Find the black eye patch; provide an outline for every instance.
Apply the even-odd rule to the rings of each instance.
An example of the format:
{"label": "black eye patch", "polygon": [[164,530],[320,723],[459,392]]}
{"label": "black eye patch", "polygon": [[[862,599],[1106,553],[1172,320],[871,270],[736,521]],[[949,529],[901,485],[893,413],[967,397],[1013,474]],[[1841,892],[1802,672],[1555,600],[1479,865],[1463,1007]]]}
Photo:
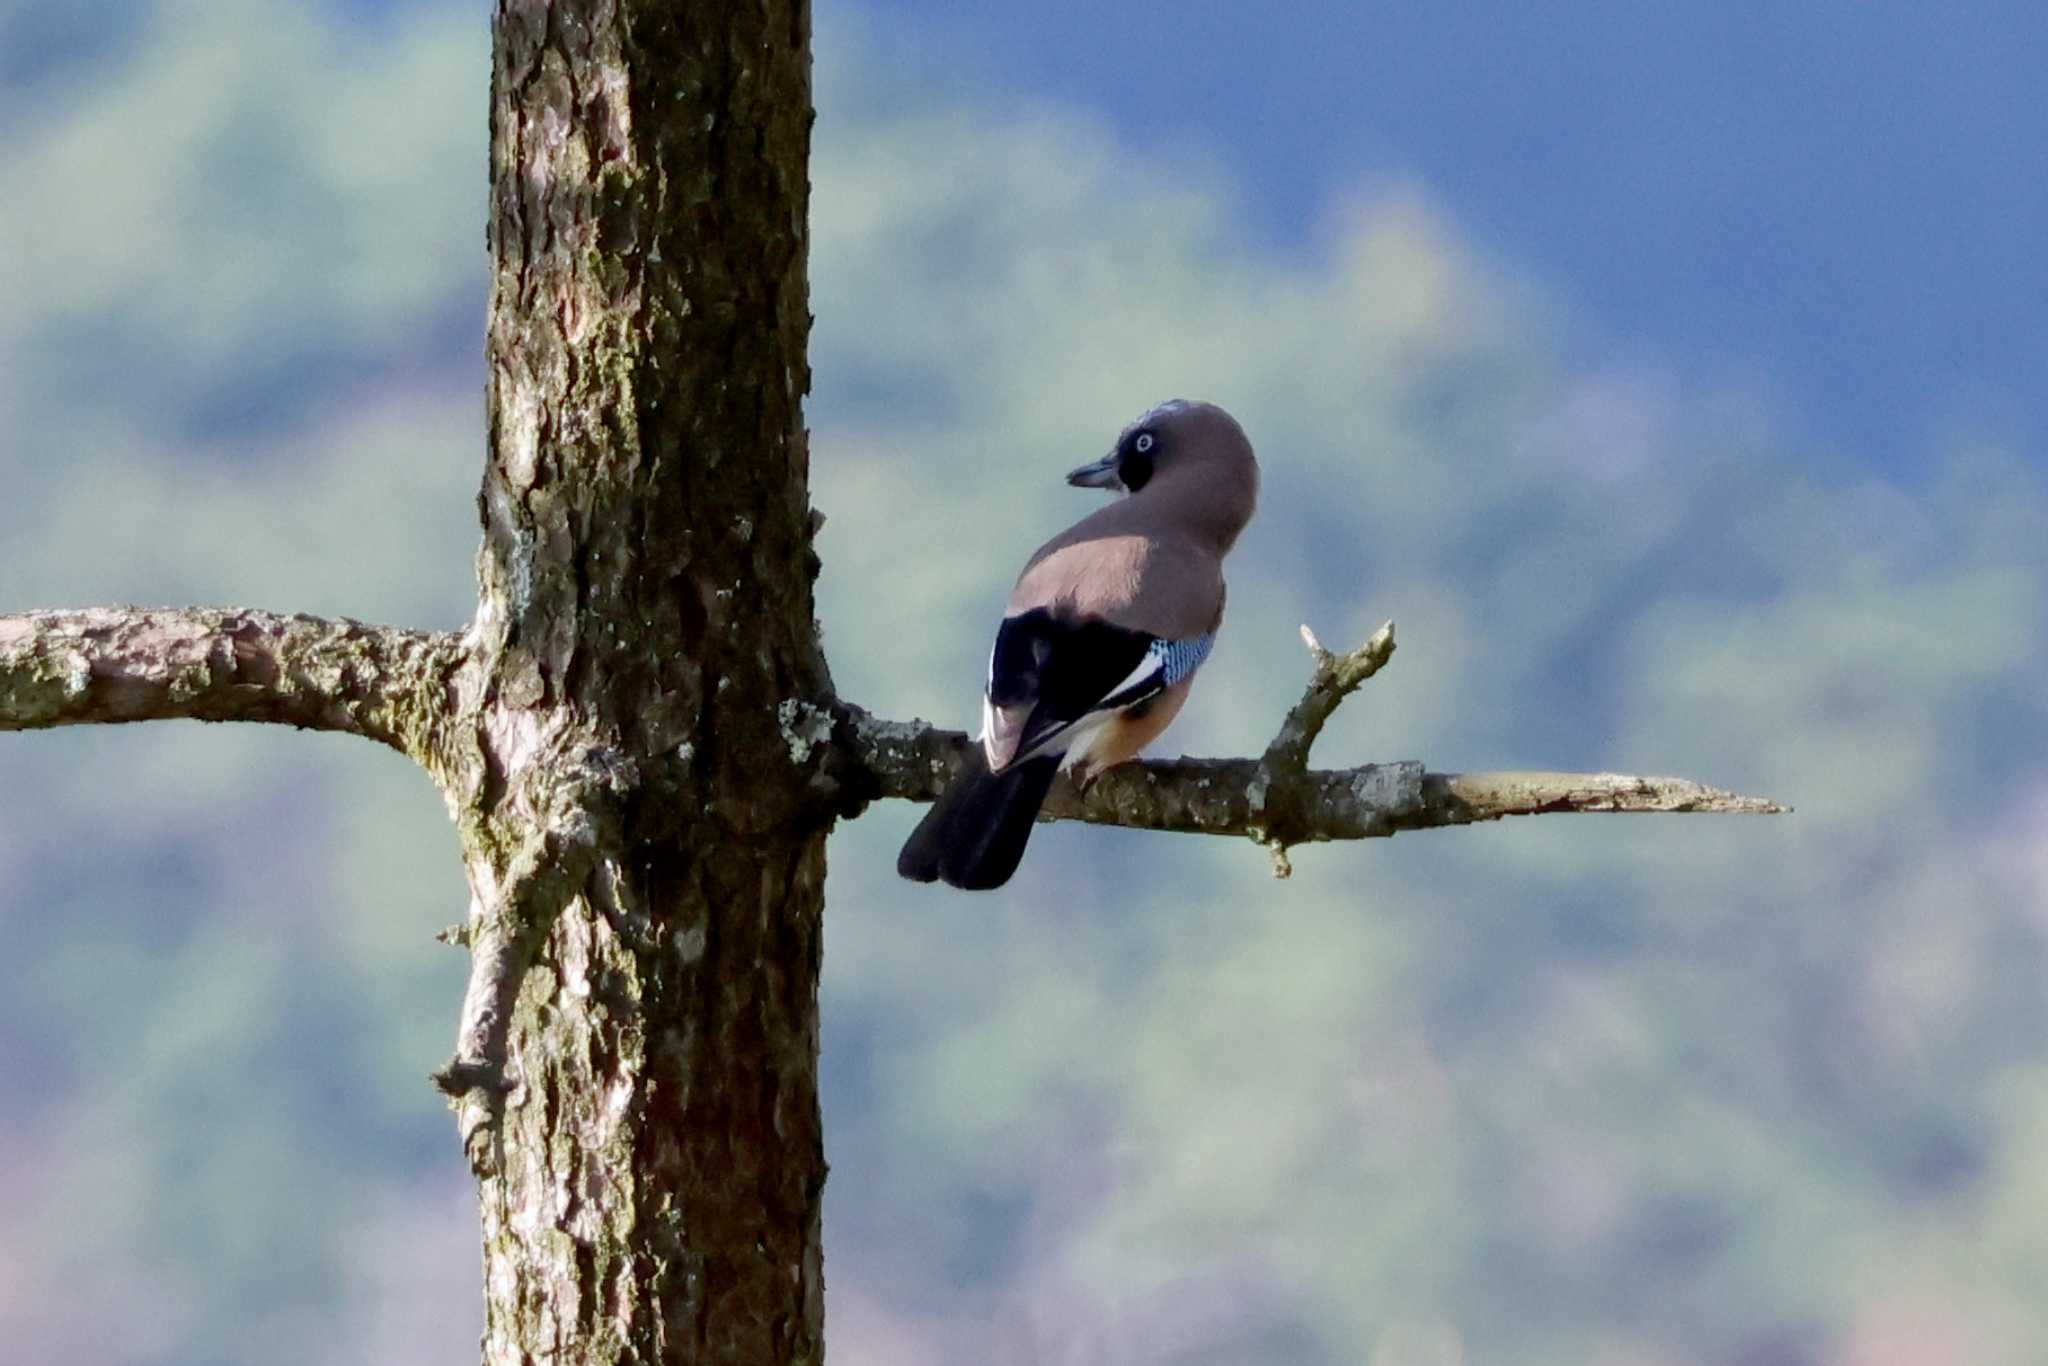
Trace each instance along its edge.
{"label": "black eye patch", "polygon": [[1123,455],[1117,466],[1118,478],[1128,491],[1136,492],[1148,482],[1154,471],[1153,454],[1149,451],[1140,454],[1134,446]]}

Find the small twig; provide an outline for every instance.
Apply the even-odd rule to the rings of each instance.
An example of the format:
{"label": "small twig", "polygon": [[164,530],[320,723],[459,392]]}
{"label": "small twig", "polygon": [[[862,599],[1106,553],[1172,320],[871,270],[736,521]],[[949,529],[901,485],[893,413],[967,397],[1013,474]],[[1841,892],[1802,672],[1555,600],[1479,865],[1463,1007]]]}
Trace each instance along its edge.
{"label": "small twig", "polygon": [[1386,622],[1353,652],[1339,657],[1324,647],[1308,624],[1300,626],[1300,634],[1315,663],[1302,699],[1291,709],[1264,755],[1264,763],[1276,770],[1305,771],[1310,750],[1336,706],[1388,664],[1396,648],[1393,621]]}
{"label": "small twig", "polygon": [[1307,763],[1312,746],[1335,708],[1388,663],[1395,649],[1394,623],[1389,619],[1358,648],[1341,657],[1326,649],[1308,624],[1300,626],[1300,634],[1315,664],[1301,700],[1291,709],[1263,755],[1251,794],[1257,821],[1248,834],[1268,851],[1276,879],[1292,876],[1289,846],[1299,841],[1291,836],[1307,822],[1302,807],[1310,799]]}

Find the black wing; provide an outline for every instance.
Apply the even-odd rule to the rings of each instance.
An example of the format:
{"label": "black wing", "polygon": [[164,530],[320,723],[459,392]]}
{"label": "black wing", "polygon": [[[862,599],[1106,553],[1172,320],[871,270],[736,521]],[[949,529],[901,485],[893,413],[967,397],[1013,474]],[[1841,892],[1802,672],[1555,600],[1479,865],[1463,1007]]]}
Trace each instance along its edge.
{"label": "black wing", "polygon": [[1029,708],[1015,754],[1023,759],[1091,713],[1128,707],[1163,689],[1165,682],[1153,635],[1092,618],[1071,620],[1039,607],[1003,620],[992,652],[987,696],[992,705],[1001,709]]}

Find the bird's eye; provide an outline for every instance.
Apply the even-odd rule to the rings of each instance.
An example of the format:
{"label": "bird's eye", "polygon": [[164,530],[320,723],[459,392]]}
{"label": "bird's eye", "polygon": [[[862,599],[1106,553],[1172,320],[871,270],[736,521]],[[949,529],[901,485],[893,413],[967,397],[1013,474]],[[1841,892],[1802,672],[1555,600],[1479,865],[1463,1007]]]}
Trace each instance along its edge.
{"label": "bird's eye", "polygon": [[1146,454],[1151,451],[1155,443],[1155,438],[1150,432],[1138,434],[1134,442],[1134,450],[1140,454]]}

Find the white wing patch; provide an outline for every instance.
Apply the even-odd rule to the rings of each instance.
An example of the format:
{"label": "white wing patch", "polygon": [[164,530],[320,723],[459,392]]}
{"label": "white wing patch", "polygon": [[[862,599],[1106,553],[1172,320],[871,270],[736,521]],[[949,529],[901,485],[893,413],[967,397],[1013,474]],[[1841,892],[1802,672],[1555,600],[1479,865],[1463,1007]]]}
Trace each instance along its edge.
{"label": "white wing patch", "polygon": [[1103,697],[1104,702],[1131,692],[1144,690],[1153,678],[1164,671],[1166,660],[1155,641],[1154,647],[1148,650],[1133,671],[1114,687],[1108,690]]}
{"label": "white wing patch", "polygon": [[1155,691],[1173,686],[1192,675],[1205,659],[1214,642],[1214,632],[1202,636],[1178,641],[1154,639],[1144,657],[1128,677],[1101,699],[1104,705],[1118,708],[1134,704]]}

